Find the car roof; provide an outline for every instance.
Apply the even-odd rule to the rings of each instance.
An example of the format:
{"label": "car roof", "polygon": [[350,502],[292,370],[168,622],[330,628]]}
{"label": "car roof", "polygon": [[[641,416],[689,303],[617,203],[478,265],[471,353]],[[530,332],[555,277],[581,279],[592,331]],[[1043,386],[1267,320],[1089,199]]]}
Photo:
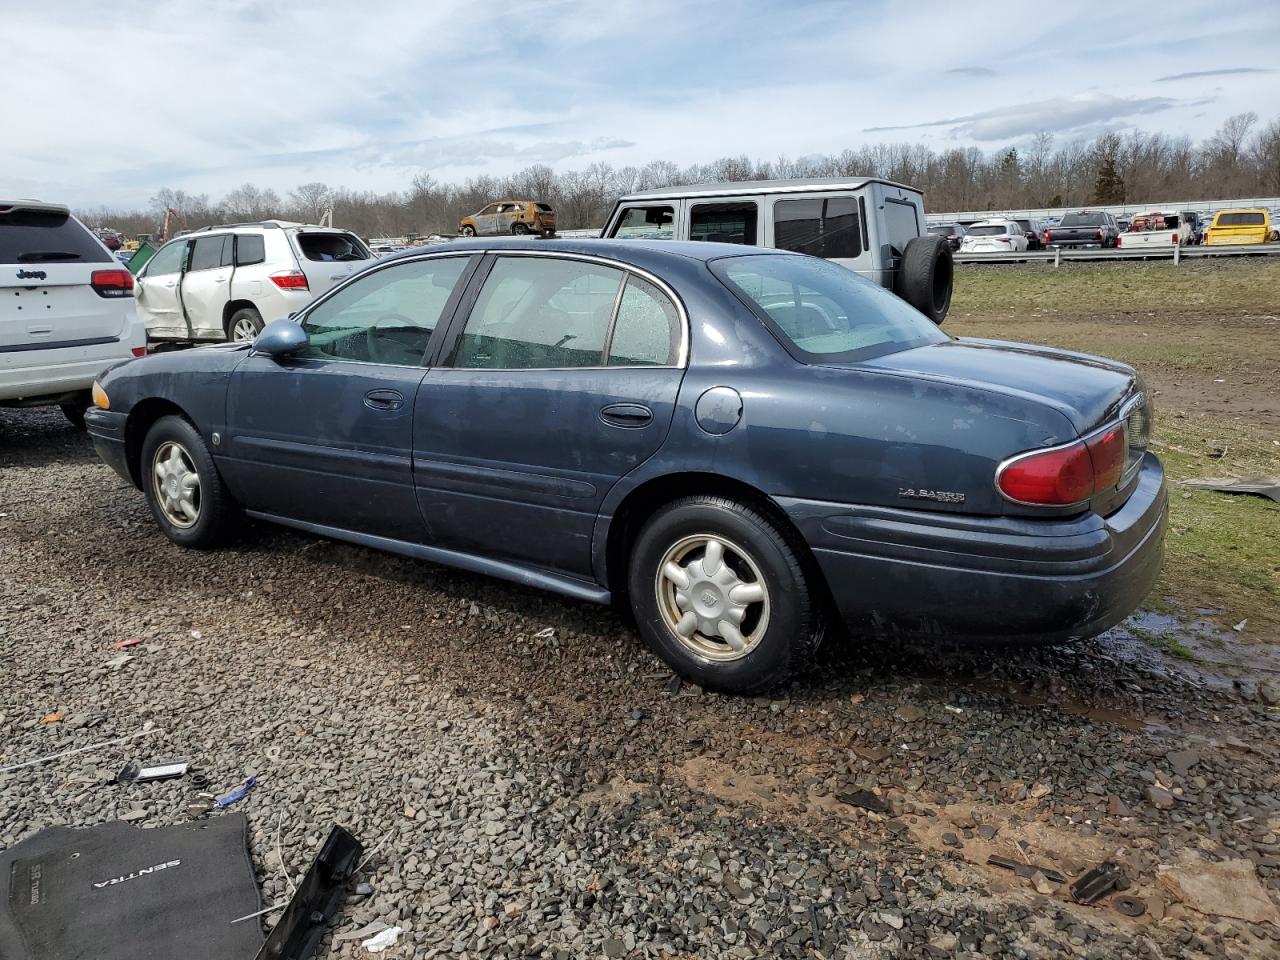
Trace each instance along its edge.
{"label": "car roof", "polygon": [[455,251],[493,252],[530,251],[571,254],[617,260],[622,263],[659,270],[663,263],[695,261],[706,262],[727,257],[758,255],[800,256],[790,252],[773,248],[732,244],[690,241],[575,238],[498,237],[459,240],[408,249],[382,259],[382,263],[418,256]]}
{"label": "car roof", "polygon": [[800,192],[840,189],[858,189],[870,183],[880,183],[916,192],[916,188],[894,181],[877,177],[816,177],[818,178],[784,179],[688,184],[634,192],[620,198],[619,202],[669,197],[750,195],[762,193],[777,193]]}

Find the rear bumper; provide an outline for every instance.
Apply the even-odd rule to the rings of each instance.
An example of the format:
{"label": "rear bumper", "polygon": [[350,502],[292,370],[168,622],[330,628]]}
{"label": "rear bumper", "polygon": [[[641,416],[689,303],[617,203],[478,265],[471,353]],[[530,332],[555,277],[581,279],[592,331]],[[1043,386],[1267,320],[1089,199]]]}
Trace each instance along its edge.
{"label": "rear bumper", "polygon": [[86,411],[85,418],[86,428],[96,452],[114,471],[131,484],[136,484],[131,474],[127,463],[126,430],[127,414],[91,407]]}
{"label": "rear bumper", "polygon": [[1121,621],[1136,608],[1153,586],[1162,561],[1168,503],[1162,466],[1154,455],[1146,454],[1135,490],[1123,506],[1105,518],[1093,513],[1067,520],[1033,520],[926,513],[919,511],[779,499],[780,503],[808,540],[843,619],[853,632],[960,639],[1050,642],[1096,635]]}
{"label": "rear bumper", "polygon": [[49,397],[51,402],[64,395],[89,390],[95,378],[106,368],[120,361],[132,358],[132,347],[146,347],[145,331],[141,323],[131,323],[128,333],[123,337],[106,342],[79,346],[47,349],[0,350],[0,401]]}

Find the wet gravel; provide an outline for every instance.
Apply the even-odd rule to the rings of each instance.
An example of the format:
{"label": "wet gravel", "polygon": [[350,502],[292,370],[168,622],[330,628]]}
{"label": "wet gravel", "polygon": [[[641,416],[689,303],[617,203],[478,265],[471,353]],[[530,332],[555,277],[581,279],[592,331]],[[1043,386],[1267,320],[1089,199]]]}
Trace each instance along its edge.
{"label": "wet gravel", "polygon": [[[1188,667],[1122,630],[1072,648],[964,650],[831,643],[810,673],[770,698],[729,699],[676,683],[619,614],[494,581],[264,526],[249,528],[235,546],[212,554],[179,550],[159,536],[138,493],[119,481],[55,412],[0,413],[0,766],[145,730],[130,743],[0,775],[0,847],[47,827],[123,818],[144,827],[187,821],[195,793],[188,780],[121,786],[109,782],[125,760],[185,759],[200,767],[218,794],[255,775],[259,785],[234,808],[246,812],[264,903],[282,902],[334,822],[349,826],[374,853],[361,874],[374,892],[350,898],[334,928],[338,935],[377,920],[405,930],[389,957],[1273,957],[1280,954],[1280,927],[1197,912],[1159,881],[1160,867],[1247,859],[1271,901],[1280,903],[1280,779],[1276,675],[1271,670]],[[1109,857],[1148,911],[1130,919],[1105,898],[1092,907],[1074,904],[1063,886],[987,865],[991,853],[1073,876]],[[349,939],[324,945],[321,957],[370,956]]]}

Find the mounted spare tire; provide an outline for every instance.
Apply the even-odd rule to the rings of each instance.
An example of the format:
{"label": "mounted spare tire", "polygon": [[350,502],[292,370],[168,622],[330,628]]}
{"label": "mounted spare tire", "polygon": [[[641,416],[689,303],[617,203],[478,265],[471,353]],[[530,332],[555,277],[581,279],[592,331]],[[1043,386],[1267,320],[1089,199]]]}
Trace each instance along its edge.
{"label": "mounted spare tire", "polygon": [[938,325],[945,320],[951,303],[953,282],[953,262],[950,247],[943,237],[932,235],[914,237],[907,245],[895,281],[895,292]]}

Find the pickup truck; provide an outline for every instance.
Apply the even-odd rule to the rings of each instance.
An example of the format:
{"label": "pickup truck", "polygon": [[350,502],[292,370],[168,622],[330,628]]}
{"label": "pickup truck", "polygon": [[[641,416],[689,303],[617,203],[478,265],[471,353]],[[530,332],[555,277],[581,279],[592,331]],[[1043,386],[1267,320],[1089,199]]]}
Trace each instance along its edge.
{"label": "pickup truck", "polygon": [[1111,214],[1103,211],[1086,211],[1065,214],[1059,223],[1045,232],[1045,245],[1049,248],[1092,247],[1114,247],[1120,232],[1115,219]]}
{"label": "pickup truck", "polygon": [[1216,213],[1211,227],[1206,231],[1204,243],[1208,245],[1235,245],[1258,244],[1267,242],[1272,237],[1272,227],[1269,211],[1263,208],[1222,209]]}
{"label": "pickup truck", "polygon": [[1186,216],[1178,213],[1151,212],[1134,217],[1126,231],[1120,234],[1116,241],[1116,247],[1128,251],[1134,250],[1171,251],[1174,247],[1191,245],[1195,241],[1192,228]]}

